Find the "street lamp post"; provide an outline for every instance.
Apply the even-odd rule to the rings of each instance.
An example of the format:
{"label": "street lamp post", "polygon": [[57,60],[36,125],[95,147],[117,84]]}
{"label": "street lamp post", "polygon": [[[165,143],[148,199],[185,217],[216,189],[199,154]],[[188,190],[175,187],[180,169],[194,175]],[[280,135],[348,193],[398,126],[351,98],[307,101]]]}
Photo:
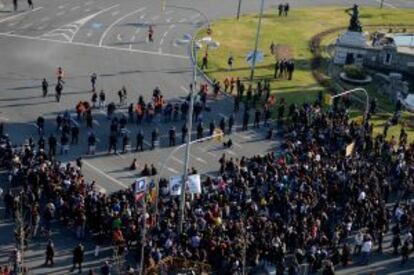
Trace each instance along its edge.
{"label": "street lamp post", "polygon": [[237,19],[238,21],[240,16],[241,4],[242,0],[239,0],[238,3],[237,15]]}
{"label": "street lamp post", "polygon": [[251,84],[253,81],[255,68],[256,64],[256,60],[258,47],[260,33],[262,17],[263,16],[264,4],[264,0],[261,0],[261,5],[260,10],[259,19],[257,27],[256,38],[255,43],[255,47],[253,55],[250,79]]}

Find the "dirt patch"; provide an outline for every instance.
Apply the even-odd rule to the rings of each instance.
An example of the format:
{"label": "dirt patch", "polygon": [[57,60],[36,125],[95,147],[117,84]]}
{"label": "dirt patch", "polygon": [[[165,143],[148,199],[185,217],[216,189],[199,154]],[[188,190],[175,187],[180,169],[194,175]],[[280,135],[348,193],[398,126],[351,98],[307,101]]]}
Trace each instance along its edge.
{"label": "dirt patch", "polygon": [[293,48],[289,45],[288,45],[279,44],[275,46],[274,54],[277,60],[286,59],[286,60],[293,59],[294,57],[294,52]]}

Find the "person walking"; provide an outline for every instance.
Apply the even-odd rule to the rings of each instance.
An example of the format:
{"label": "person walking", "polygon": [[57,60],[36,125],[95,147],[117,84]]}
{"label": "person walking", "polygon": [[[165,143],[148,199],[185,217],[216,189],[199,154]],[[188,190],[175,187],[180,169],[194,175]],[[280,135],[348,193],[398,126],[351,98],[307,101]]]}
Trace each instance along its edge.
{"label": "person walking", "polygon": [[43,97],[46,97],[48,93],[48,87],[49,85],[46,79],[44,78],[42,81],[42,91]]}
{"label": "person walking", "polygon": [[60,102],[61,97],[63,89],[63,86],[61,82],[59,80],[55,87],[55,92],[56,102]]}
{"label": "person walking", "polygon": [[402,255],[401,265],[404,265],[408,260],[410,251],[409,246],[409,242],[407,241],[406,240],[401,248],[401,257]]}
{"label": "person walking", "polygon": [[34,9],[33,1],[31,0],[27,0],[28,5],[30,9]]}
{"label": "person walking", "polygon": [[122,153],[126,154],[124,153],[127,153],[130,149],[130,139],[128,134],[124,134],[122,140],[122,150],[123,148]]}
{"label": "person walking", "polygon": [[182,136],[182,143],[185,143],[187,137],[188,131],[188,129],[186,123],[184,123],[181,130]]}
{"label": "person walking", "polygon": [[152,43],[154,40],[153,38],[154,34],[154,30],[152,25],[150,25],[148,31],[148,41]]}
{"label": "person walking", "polygon": [[290,9],[289,3],[286,2],[284,6],[283,7],[283,14],[284,16],[288,16],[288,13]]}
{"label": "person walking", "polygon": [[202,63],[201,70],[208,69],[208,53],[206,52],[203,57],[202,59]]}
{"label": "person walking", "polygon": [[74,124],[71,129],[71,144],[78,144],[79,139],[79,135],[80,131],[78,126]]}
{"label": "person walking", "polygon": [[365,236],[364,239],[364,241],[362,245],[361,252],[361,261],[360,261],[362,265],[364,265],[368,264],[370,258],[372,247],[372,242],[370,236]]}
{"label": "person walking", "polygon": [[46,255],[45,266],[48,266],[49,261],[50,263],[50,264],[53,268],[54,262],[54,256],[55,252],[54,247],[54,243],[50,240],[49,239],[46,249]]}
{"label": "person walking", "polygon": [[99,107],[100,109],[105,108],[105,106],[106,96],[103,90],[101,90],[99,96]]}
{"label": "person walking", "polygon": [[48,139],[49,147],[49,156],[54,156],[56,155],[56,151],[57,139],[53,136],[55,135],[51,134],[50,135]]}
{"label": "person walking", "polygon": [[278,71],[280,66],[279,61],[280,60],[276,60],[274,67],[274,77],[275,79],[278,78]]}
{"label": "person walking", "polygon": [[176,131],[174,126],[173,125],[169,131],[169,144],[170,148],[171,146],[175,146],[176,142]]}
{"label": "person walking", "polygon": [[139,130],[136,136],[136,151],[143,151],[144,135],[142,131],[143,130]]}
{"label": "person walking", "polygon": [[247,110],[245,110],[243,117],[242,131],[246,131],[248,128],[249,116],[250,116]]}
{"label": "person walking", "polygon": [[202,139],[203,137],[203,131],[204,131],[203,127],[202,122],[199,122],[198,126],[197,127],[197,139]]}
{"label": "person walking", "polygon": [[16,12],[18,9],[18,0],[13,0],[13,10]]}
{"label": "person walking", "polygon": [[96,144],[96,139],[95,135],[91,132],[88,137],[88,154],[93,155],[95,154]]}
{"label": "person walking", "polygon": [[108,154],[110,154],[112,150],[113,150],[116,155],[117,151],[117,146],[118,138],[117,133],[112,133],[109,138],[109,143]]}
{"label": "person walking", "polygon": [[38,129],[38,133],[39,135],[43,135],[44,131],[45,119],[44,120],[43,116],[39,116],[37,119],[36,124]]}
{"label": "person walking", "polygon": [[233,65],[234,59],[233,55],[230,54],[229,59],[228,57],[227,63],[229,71],[232,71],[233,69]]}
{"label": "person walking", "polygon": [[154,129],[151,134],[151,149],[154,150],[156,145],[157,140],[159,144],[158,138],[159,134],[159,133],[158,129]]}
{"label": "person walking", "polygon": [[282,16],[284,7],[282,3],[281,2],[278,6],[278,15],[281,16]]}
{"label": "person walking", "polygon": [[95,72],[93,72],[90,77],[91,84],[92,88],[92,92],[95,92],[96,91],[96,87],[97,75]]}
{"label": "person walking", "polygon": [[228,131],[230,135],[232,132],[232,128],[234,124],[234,115],[232,114],[230,114],[228,122]]}
{"label": "person walking", "polygon": [[255,112],[254,122],[253,126],[254,128],[258,128],[260,127],[260,123],[261,113],[259,109],[256,109]]}
{"label": "person walking", "polygon": [[215,125],[215,121],[213,120],[212,120],[209,125],[209,136],[212,136],[216,127]]}
{"label": "person walking", "polygon": [[287,70],[288,76],[288,80],[292,80],[294,69],[295,71],[295,66],[293,61],[291,60],[290,59],[287,63]]}
{"label": "person walking", "polygon": [[77,264],[78,266],[78,273],[81,274],[82,272],[82,265],[84,258],[84,248],[82,244],[80,242],[75,248],[73,251],[73,265],[71,269],[71,272],[74,272]]}

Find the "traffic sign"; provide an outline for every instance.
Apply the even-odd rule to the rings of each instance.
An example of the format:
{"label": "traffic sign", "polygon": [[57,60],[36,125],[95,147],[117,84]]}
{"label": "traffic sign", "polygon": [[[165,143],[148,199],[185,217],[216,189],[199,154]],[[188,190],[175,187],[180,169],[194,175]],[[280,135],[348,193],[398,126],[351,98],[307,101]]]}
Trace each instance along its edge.
{"label": "traffic sign", "polygon": [[251,66],[253,66],[253,60],[255,55],[255,63],[256,64],[263,62],[264,56],[263,52],[259,51],[256,52],[256,55],[255,52],[256,51],[250,51],[246,56],[246,62]]}

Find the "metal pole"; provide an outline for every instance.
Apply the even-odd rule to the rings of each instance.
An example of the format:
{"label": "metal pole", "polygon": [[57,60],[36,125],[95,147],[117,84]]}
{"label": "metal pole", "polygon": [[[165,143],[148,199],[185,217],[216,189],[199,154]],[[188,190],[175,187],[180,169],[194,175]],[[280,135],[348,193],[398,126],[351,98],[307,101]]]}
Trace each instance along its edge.
{"label": "metal pole", "polygon": [[383,7],[384,0],[381,0],[380,5],[381,10]]}
{"label": "metal pole", "polygon": [[345,91],[341,93],[337,94],[333,96],[332,95],[332,99],[348,94],[350,94],[356,92],[362,92],[364,93],[366,98],[366,102],[364,118],[368,115],[369,109],[369,95],[366,90],[366,89],[359,87],[357,88]]}
{"label": "metal pole", "polygon": [[21,218],[20,226],[20,230],[21,244],[20,242],[21,250],[21,256],[20,254],[21,259],[20,270],[21,274],[24,274],[23,270],[24,268],[24,222],[23,205],[24,201],[23,200],[23,190],[20,194],[21,198],[20,197],[21,202],[20,209],[20,220]]}
{"label": "metal pole", "polygon": [[146,194],[147,190],[144,191],[143,206],[143,224],[141,240],[141,250],[140,269],[140,273],[138,274],[143,275],[144,273],[144,262],[145,258],[144,257],[145,249],[145,245],[146,227]]}
{"label": "metal pole", "polygon": [[261,4],[259,18],[257,29],[255,45],[254,53],[252,63],[251,73],[250,77],[250,81],[251,83],[253,82],[255,66],[256,64],[256,59],[258,46],[259,40],[260,31],[261,27],[261,23],[263,14],[264,4],[264,0],[261,0]]}
{"label": "metal pole", "polygon": [[[183,225],[185,213],[185,197],[186,193],[185,191],[186,183],[188,179],[188,172],[189,164],[190,150],[192,130],[192,120],[193,112],[194,96],[194,92],[196,88],[197,66],[197,57],[195,52],[194,56],[193,69],[193,82],[190,93],[190,107],[188,117],[188,134],[186,146],[185,161],[183,175],[183,180],[181,186],[180,202],[179,223],[178,232],[180,235],[183,231]],[[196,51],[193,43],[190,50]]]}
{"label": "metal pole", "polygon": [[237,15],[237,19],[238,21],[240,16],[241,4],[242,0],[239,0],[238,4]]}

